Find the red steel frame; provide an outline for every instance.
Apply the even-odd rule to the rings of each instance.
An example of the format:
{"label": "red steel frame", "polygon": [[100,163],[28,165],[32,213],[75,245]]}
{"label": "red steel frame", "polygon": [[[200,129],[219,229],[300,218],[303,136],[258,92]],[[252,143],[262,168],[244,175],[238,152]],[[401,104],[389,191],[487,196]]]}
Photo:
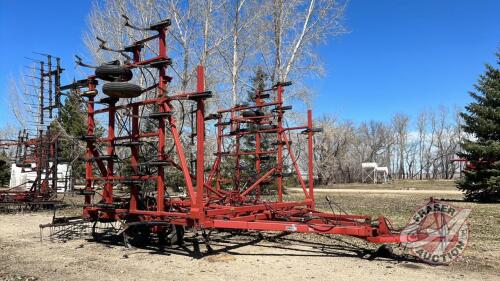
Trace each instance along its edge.
{"label": "red steel frame", "polygon": [[[16,160],[16,165],[23,167],[23,169],[30,169],[32,168],[31,164],[35,164],[34,170],[38,173],[29,190],[17,190],[14,188],[0,191],[0,203],[48,203],[55,199],[56,195],[57,187],[52,180],[53,170],[57,168],[53,165],[49,165],[50,159],[55,158],[55,152],[54,147],[57,140],[53,139],[48,135],[40,135],[40,138],[25,140],[20,137],[18,141],[9,143],[8,146],[15,146],[22,147],[22,155],[17,155]],[[45,169],[45,174],[42,178],[42,173]]]}
{"label": "red steel frame", "polygon": [[[45,205],[55,203],[54,199],[57,197],[57,177],[55,177],[57,166],[49,163],[56,157],[56,150],[58,139],[48,134],[40,134],[38,138],[29,139],[24,133],[20,133],[18,140],[14,142],[12,141],[4,144],[4,146],[17,146],[18,150],[15,161],[16,165],[24,168],[23,169],[32,168],[31,164],[35,164],[34,170],[38,173],[29,190],[18,190],[15,188],[0,191],[0,203],[21,203],[40,204]],[[45,176],[41,176],[45,170]]]}
{"label": "red steel frame", "polygon": [[[93,75],[88,78],[87,107],[87,151],[84,217],[92,221],[115,221],[165,223],[197,229],[234,229],[268,231],[282,231],[349,235],[377,243],[398,243],[408,238],[390,230],[384,216],[374,220],[369,216],[325,213],[315,210],[313,164],[313,136],[316,131],[313,127],[312,112],[308,109],[306,126],[283,127],[283,100],[284,88],[289,83],[278,83],[271,89],[256,93],[255,105],[247,106],[238,105],[229,109],[219,110],[216,115],[217,152],[216,158],[208,175],[204,174],[205,160],[205,108],[204,99],[208,97],[204,83],[204,70],[202,66],[197,67],[197,83],[196,92],[170,95],[166,91],[171,78],[166,75],[167,64],[159,64],[158,70],[157,97],[120,105],[112,104],[96,109],[94,100],[97,81]],[[187,193],[187,197],[165,197],[165,174],[163,166],[158,166],[157,173],[146,175],[139,174],[139,146],[141,140],[152,138],[157,142],[157,161],[168,163],[182,172]],[[172,100],[190,100],[196,103],[196,171],[189,170],[180,135],[172,110]],[[285,202],[283,196],[283,186],[284,150],[288,151],[289,157],[304,195],[303,201]],[[168,60],[166,49],[166,27],[155,30],[158,34],[137,42],[136,46],[149,41],[158,40],[158,57],[141,60],[141,47],[136,47],[133,52],[134,62],[127,65],[130,69]],[[303,178],[287,134],[291,130],[300,130],[307,136],[308,177],[307,184]],[[131,152],[130,165],[133,171],[132,175],[116,175],[114,169],[114,156],[116,144],[129,140]],[[242,189],[238,160],[242,155],[250,155],[256,158],[256,173],[261,176],[251,183],[248,188]],[[142,132],[139,123],[141,108],[154,106],[164,115],[158,116],[158,125],[155,132]],[[115,113],[121,110],[131,110],[131,134],[115,136]],[[147,206],[140,205],[140,182],[155,182],[156,204]],[[272,178],[276,179],[277,201],[262,200],[262,184]],[[235,177],[228,181],[222,177],[221,167],[224,163],[224,157],[236,157]],[[99,139],[95,134],[96,114],[108,114],[107,136]],[[256,134],[256,146],[253,152],[240,151],[239,140],[247,134]],[[126,203],[114,197],[113,186],[118,183],[129,184],[130,196]],[[243,123],[265,124],[275,117],[276,128],[251,131],[240,130]],[[262,134],[272,134],[276,136],[276,149],[272,151],[263,151],[260,144]],[[242,111],[255,110],[273,107],[276,111],[268,116],[242,117]],[[276,154],[276,166],[266,171],[261,170],[261,155]],[[236,138],[235,152],[223,152],[224,141],[228,138]],[[167,134],[171,137],[175,145],[175,152],[168,156],[165,151]],[[97,203],[93,202],[96,183],[103,186],[102,200]],[[272,102],[265,102],[261,95],[268,91],[277,97]],[[106,155],[101,155],[96,148],[97,142],[106,145]],[[223,123],[224,116],[229,116],[230,124]],[[223,187],[229,182],[233,188]],[[231,132],[225,133],[225,128],[230,128]]]}
{"label": "red steel frame", "polygon": [[[17,150],[15,164],[26,169],[32,169],[31,164],[36,164],[34,168],[37,174],[29,190],[17,190],[14,188],[0,191],[0,203],[5,203],[9,204],[14,203],[28,203],[32,205],[53,205],[61,202],[56,202],[58,177],[57,179],[57,165],[59,160],[58,149],[59,139],[57,135],[52,135],[48,125],[45,133],[42,128],[44,124],[44,112],[49,111],[49,118],[52,118],[53,110],[59,115],[61,87],[60,86],[60,76],[64,69],[60,65],[60,58],[56,58],[56,67],[52,69],[52,56],[48,55],[43,55],[47,57],[48,70],[44,68],[44,62],[40,60],[39,77],[39,110],[37,118],[38,134],[36,138],[29,139],[28,135],[24,129],[20,134],[17,141],[9,143],[9,146],[17,145]],[[48,105],[45,100],[44,95],[46,89],[48,92]],[[48,87],[45,87],[45,83],[48,83]]]}

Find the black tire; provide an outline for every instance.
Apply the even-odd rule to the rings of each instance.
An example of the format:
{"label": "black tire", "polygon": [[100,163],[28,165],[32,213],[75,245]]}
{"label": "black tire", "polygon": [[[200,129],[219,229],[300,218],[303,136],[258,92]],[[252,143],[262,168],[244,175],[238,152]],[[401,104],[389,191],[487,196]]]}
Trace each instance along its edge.
{"label": "black tire", "polygon": [[103,93],[110,97],[117,98],[132,98],[137,97],[142,94],[142,89],[140,86],[126,82],[111,82],[104,84],[102,88]]}
{"label": "black tire", "polygon": [[158,232],[159,243],[167,246],[180,245],[183,243],[184,231],[184,230],[183,226],[175,225],[170,225],[162,230],[159,234]]}
{"label": "black tire", "polygon": [[249,110],[245,111],[243,111],[242,114],[243,117],[255,117],[256,115],[257,114],[253,111]]}
{"label": "black tire", "polygon": [[125,246],[129,248],[134,247],[140,247],[148,245],[150,243],[151,235],[151,230],[148,226],[144,225],[137,225],[128,228],[122,233],[123,239]]}
{"label": "black tire", "polygon": [[133,76],[133,74],[131,70],[120,65],[105,64],[96,68],[95,73],[96,77],[103,80],[107,81],[118,82],[125,82],[131,80]]}
{"label": "black tire", "polygon": [[271,130],[276,129],[276,126],[275,125],[263,124],[264,125],[259,125],[258,128],[260,130]]}
{"label": "black tire", "polygon": [[175,227],[175,233],[176,231],[175,237],[172,237],[171,239],[171,243],[174,244],[181,245],[183,244],[184,236],[185,231],[183,226],[177,225]]}
{"label": "black tire", "polygon": [[392,247],[389,245],[383,244],[377,249],[373,255],[374,257],[393,258],[395,257],[394,251]]}
{"label": "black tire", "polygon": [[96,231],[98,221],[97,220],[93,223],[91,231],[91,235],[94,241],[100,241],[102,239],[103,235],[103,233],[100,233]]}
{"label": "black tire", "polygon": [[260,110],[256,110],[254,111],[256,116],[263,116],[266,114],[262,111]]}

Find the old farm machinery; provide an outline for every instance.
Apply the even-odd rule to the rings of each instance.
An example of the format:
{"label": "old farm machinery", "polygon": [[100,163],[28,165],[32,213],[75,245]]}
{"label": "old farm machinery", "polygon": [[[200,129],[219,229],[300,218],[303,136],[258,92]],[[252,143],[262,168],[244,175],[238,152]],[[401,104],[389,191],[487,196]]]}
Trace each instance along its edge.
{"label": "old farm machinery", "polygon": [[7,140],[0,144],[5,149],[15,150],[15,155],[12,160],[11,178],[9,188],[0,190],[0,210],[5,211],[34,210],[49,208],[60,205],[61,201],[57,200],[57,188],[66,182],[66,175],[60,175],[59,169],[61,162],[59,135],[51,126],[52,122],[58,118],[61,102],[60,76],[63,70],[60,65],[60,59],[47,54],[41,54],[45,60],[36,60],[33,66],[28,67],[34,75],[25,75],[35,84],[26,84],[25,102],[36,100],[33,104],[26,103],[29,107],[35,110],[31,112],[34,116],[33,121],[30,125],[31,129],[25,129],[19,132],[17,140]]}
{"label": "old farm machinery", "polygon": [[[153,32],[151,36],[136,42],[122,49],[112,49],[101,39],[101,49],[122,54],[126,58],[125,62],[115,61],[95,67],[95,74],[66,87],[78,88],[87,105],[87,133],[80,138],[86,143],[85,168],[85,187],[78,191],[84,198],[82,222],[93,224],[92,234],[98,236],[98,225],[105,224],[117,226],[127,245],[154,236],[172,243],[182,241],[185,230],[201,231],[206,239],[206,230],[243,230],[332,234],[347,235],[375,243],[398,243],[429,237],[424,233],[411,237],[392,230],[386,218],[316,211],[314,194],[313,137],[322,130],[313,126],[312,112],[308,110],[306,125],[285,126],[284,115],[292,107],[284,103],[285,90],[292,82],[280,82],[267,89],[256,90],[250,103],[241,104],[209,114],[205,110],[206,100],[212,97],[212,92],[205,90],[204,67],[198,66],[196,70],[197,84],[194,92],[171,93],[168,86],[173,79],[166,74],[172,62],[167,54],[166,37],[170,21],[165,20],[145,28],[134,27],[126,18],[126,27]],[[303,199],[294,201],[285,201],[283,178],[294,175],[303,192]],[[186,141],[182,137],[184,118],[192,113],[193,126],[190,132],[194,145],[196,160],[186,157]],[[305,139],[306,147],[303,152],[307,157],[307,171],[301,170],[291,139],[291,132]],[[149,86],[142,87],[133,83],[134,73],[153,76]],[[209,150],[206,139],[208,128],[215,128],[215,150]],[[191,113],[174,112],[174,103],[193,105]],[[71,225],[77,222],[61,218],[41,227]],[[145,44],[156,50],[151,57],[145,57]],[[103,81],[102,91],[106,97],[98,99],[98,84]],[[180,181],[173,183],[173,175],[180,176]],[[211,164],[204,160],[207,155],[214,160]],[[91,67],[78,59],[77,64]],[[97,124],[101,124],[104,129],[97,130]]]}

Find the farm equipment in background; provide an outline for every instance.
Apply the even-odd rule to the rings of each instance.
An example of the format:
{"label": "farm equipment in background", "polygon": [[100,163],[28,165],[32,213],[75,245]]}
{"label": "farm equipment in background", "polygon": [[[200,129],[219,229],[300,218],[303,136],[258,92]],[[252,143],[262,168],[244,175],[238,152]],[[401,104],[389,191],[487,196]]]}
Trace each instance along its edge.
{"label": "farm equipment in background", "polygon": [[[27,67],[32,70],[34,75],[25,75],[38,84],[24,85],[32,90],[24,95],[37,98],[37,104],[26,104],[31,107],[36,107],[36,111],[31,112],[34,116],[31,130],[25,129],[19,132],[18,139],[3,143],[5,149],[15,149],[15,154],[11,171],[11,178],[9,188],[0,189],[0,211],[14,211],[33,210],[52,208],[63,203],[57,199],[57,189],[61,182],[66,183],[68,177],[59,175],[57,167],[61,164],[59,134],[51,129],[51,123],[58,118],[61,104],[60,76],[64,69],[60,65],[60,59],[47,54],[41,54],[46,60],[35,60],[35,67]],[[54,57],[56,61],[55,68],[53,62]],[[30,132],[34,134],[34,137],[30,137]]]}

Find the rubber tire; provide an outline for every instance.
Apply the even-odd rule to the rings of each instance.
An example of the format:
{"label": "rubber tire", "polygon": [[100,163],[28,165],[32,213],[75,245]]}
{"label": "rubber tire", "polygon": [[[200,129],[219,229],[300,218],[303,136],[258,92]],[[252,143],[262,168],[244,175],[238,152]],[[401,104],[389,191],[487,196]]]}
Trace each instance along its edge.
{"label": "rubber tire", "polygon": [[389,245],[383,244],[375,251],[374,256],[376,257],[391,258],[391,259],[395,257],[394,251],[392,247]]}
{"label": "rubber tire", "polygon": [[96,68],[95,73],[96,77],[103,80],[107,81],[116,82],[125,82],[131,80],[133,76],[133,74],[131,70],[120,65],[104,64]]}
{"label": "rubber tire", "polygon": [[243,117],[255,117],[256,115],[257,114],[253,111],[249,110],[247,111],[243,111],[242,114]]}
{"label": "rubber tire", "polygon": [[110,82],[103,85],[102,90],[104,94],[110,97],[117,98],[134,98],[140,96],[142,93],[142,88],[139,86],[131,83],[125,82]]}
{"label": "rubber tire", "polygon": [[98,222],[97,220],[95,221],[94,222],[92,226],[91,235],[94,241],[98,241],[102,240],[103,234],[101,233],[96,232],[96,226]]}
{"label": "rubber tire", "polygon": [[260,110],[255,110],[254,112],[256,116],[262,116],[266,114],[262,111]]}
{"label": "rubber tire", "polygon": [[176,225],[172,225],[168,227],[170,229],[163,229],[162,232],[158,233],[159,240],[161,244],[164,244],[168,246],[178,245],[182,245],[184,236],[184,227],[182,226]]}
{"label": "rubber tire", "polygon": [[177,225],[175,227],[175,233],[176,231],[175,237],[171,237],[171,243],[174,244],[181,245],[183,244],[185,231],[183,226]]}
{"label": "rubber tire", "polygon": [[140,247],[148,245],[150,243],[151,235],[151,230],[148,226],[140,225],[138,226],[131,227],[125,230],[122,234],[125,246],[129,248],[132,247]]}
{"label": "rubber tire", "polygon": [[259,125],[258,128],[258,130],[271,130],[276,129],[276,126],[267,124],[262,124],[264,125]]}

